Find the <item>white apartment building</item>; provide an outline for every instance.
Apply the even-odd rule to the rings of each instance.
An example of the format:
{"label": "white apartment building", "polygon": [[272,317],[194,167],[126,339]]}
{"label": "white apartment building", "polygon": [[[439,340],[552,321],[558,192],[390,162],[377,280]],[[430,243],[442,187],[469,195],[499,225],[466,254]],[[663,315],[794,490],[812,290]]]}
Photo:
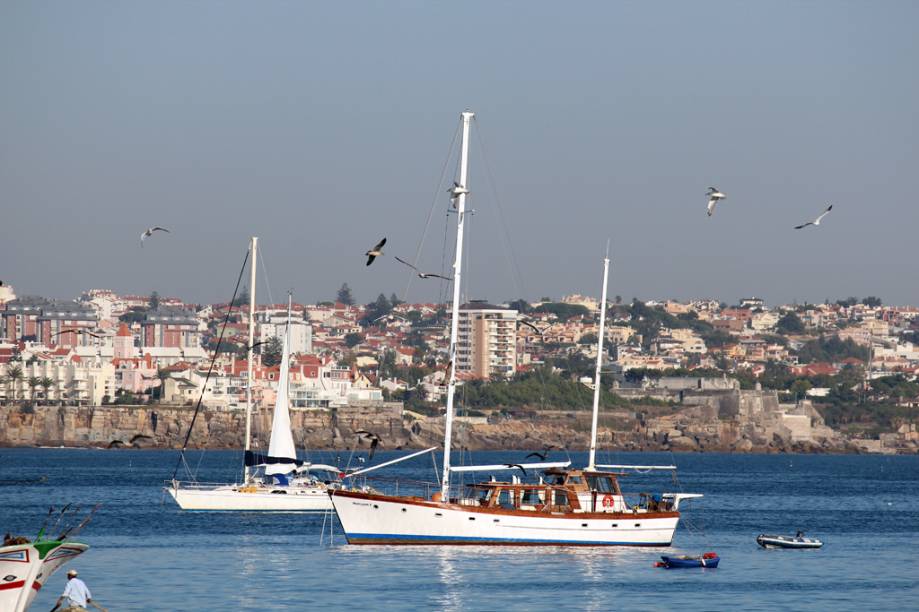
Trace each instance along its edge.
{"label": "white apartment building", "polygon": [[516,345],[517,311],[493,305],[480,301],[472,301],[460,306],[456,364],[457,373],[472,375],[477,378],[489,378],[496,376],[512,377],[516,369]]}
{"label": "white apartment building", "polygon": [[[19,362],[0,365],[0,376],[4,377],[7,384],[0,386],[0,397],[6,400],[42,399],[43,401],[58,402],[62,401],[69,405],[86,405],[97,406],[102,405],[103,397],[114,398],[116,387],[115,367],[109,362],[96,361],[88,363],[64,361],[41,360],[28,364]],[[30,378],[41,379],[49,378],[51,383],[46,389],[42,386],[31,387],[28,382]],[[20,376],[15,379],[8,378],[12,368],[19,368]]]}
{"label": "white apartment building", "polygon": [[[296,353],[307,354],[312,352],[312,326],[302,320],[292,319],[290,333],[290,353]],[[286,312],[284,315],[258,315],[258,326],[257,341],[266,341],[274,336],[283,341],[287,328]]]}

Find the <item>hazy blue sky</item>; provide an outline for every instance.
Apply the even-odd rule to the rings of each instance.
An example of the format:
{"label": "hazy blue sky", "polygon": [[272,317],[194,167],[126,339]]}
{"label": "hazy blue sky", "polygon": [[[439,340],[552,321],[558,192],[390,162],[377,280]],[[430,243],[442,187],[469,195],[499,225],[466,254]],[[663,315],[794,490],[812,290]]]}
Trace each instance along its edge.
{"label": "hazy blue sky", "polygon": [[[521,275],[513,275],[480,146],[473,140],[471,167],[470,297],[498,299],[599,292],[602,250],[608,236],[612,243],[611,295],[667,298],[764,296],[770,303],[875,294],[892,303],[919,303],[917,247],[919,162],[919,2],[379,2],[56,2],[0,1],[0,278],[25,292],[68,298],[93,287],[210,301],[229,298],[250,235],[259,235],[275,299],[289,286],[302,301],[328,299],[345,280],[361,301],[404,290],[408,275],[389,255],[367,269],[361,253],[385,234],[390,255],[413,258],[435,191],[440,192],[420,265],[440,270],[447,196],[438,181],[462,109],[474,109]],[[705,189],[714,184],[729,195],[712,219],[705,216]],[[814,217],[830,202],[835,210],[818,230],[793,231],[792,226]],[[418,281],[406,296],[412,301],[436,299],[440,286]],[[173,229],[139,248],[139,233],[153,223]]]}

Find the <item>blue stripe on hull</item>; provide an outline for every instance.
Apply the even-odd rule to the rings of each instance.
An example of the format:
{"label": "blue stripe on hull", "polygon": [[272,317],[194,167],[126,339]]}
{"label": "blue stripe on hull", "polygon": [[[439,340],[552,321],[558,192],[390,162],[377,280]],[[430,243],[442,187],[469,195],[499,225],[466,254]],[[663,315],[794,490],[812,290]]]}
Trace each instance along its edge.
{"label": "blue stripe on hull", "polygon": [[374,544],[378,543],[395,544],[500,544],[511,545],[515,544],[526,545],[530,544],[543,545],[578,545],[601,546],[670,546],[671,542],[642,543],[606,541],[562,540],[553,540],[506,538],[413,535],[390,534],[356,533],[350,534],[346,533],[347,541],[352,544]]}

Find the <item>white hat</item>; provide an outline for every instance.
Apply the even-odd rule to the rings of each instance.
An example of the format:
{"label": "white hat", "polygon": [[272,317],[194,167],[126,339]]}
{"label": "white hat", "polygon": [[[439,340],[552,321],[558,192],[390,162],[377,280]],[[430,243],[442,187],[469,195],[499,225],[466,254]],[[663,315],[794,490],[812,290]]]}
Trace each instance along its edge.
{"label": "white hat", "polygon": [[77,576],[78,574],[78,573],[75,569],[71,569],[67,572],[67,576]]}

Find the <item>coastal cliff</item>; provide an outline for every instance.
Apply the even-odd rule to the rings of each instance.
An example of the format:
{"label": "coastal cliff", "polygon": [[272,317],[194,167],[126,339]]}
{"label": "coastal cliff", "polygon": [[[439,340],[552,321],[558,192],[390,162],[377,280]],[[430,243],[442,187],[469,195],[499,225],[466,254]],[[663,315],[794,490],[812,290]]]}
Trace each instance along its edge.
{"label": "coastal cliff", "polygon": [[[640,406],[600,416],[599,444],[606,449],[749,452],[917,452],[917,444],[912,442],[884,448],[875,440],[850,440],[824,425],[818,413],[806,404],[790,412],[780,407],[769,392],[734,392],[697,398],[683,406]],[[123,448],[181,448],[194,413],[193,407],[157,405],[136,406],[110,405],[84,407],[0,406],[0,446],[62,446]],[[381,437],[384,449],[421,448],[443,444],[443,417],[429,417],[402,410],[398,403],[379,406],[354,406],[332,410],[291,410],[291,422],[295,442],[299,448],[324,449],[359,448],[365,444],[354,432],[361,430],[372,431]],[[456,417],[455,446],[475,450],[498,449],[541,449],[550,445],[573,450],[586,449],[589,441],[590,415],[587,411],[521,410],[514,413],[496,412],[488,417]],[[244,444],[245,412],[204,408],[197,417],[188,442],[191,448],[239,448]],[[265,449],[271,426],[271,410],[265,409],[253,413],[253,445]]]}

